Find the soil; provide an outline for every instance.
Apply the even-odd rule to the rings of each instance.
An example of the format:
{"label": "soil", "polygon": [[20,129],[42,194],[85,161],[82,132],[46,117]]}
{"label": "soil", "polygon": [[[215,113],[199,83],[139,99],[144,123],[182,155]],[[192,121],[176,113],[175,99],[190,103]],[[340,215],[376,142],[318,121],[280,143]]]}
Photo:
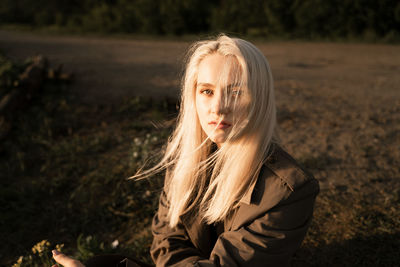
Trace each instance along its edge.
{"label": "soil", "polygon": [[[274,76],[282,143],[292,155],[309,168],[320,181],[322,191],[333,188],[346,194],[357,191],[363,191],[373,197],[383,198],[399,188],[400,181],[400,46],[375,44],[302,43],[294,42],[256,43],[270,62]],[[177,97],[179,90],[179,77],[181,70],[181,63],[189,43],[184,41],[120,39],[85,37],[50,36],[16,32],[0,31],[0,50],[10,57],[21,60],[36,54],[44,54],[53,66],[63,64],[65,72],[73,72],[75,79],[70,92],[76,96],[76,100],[85,103],[119,103],[125,98],[137,95],[157,97]]]}

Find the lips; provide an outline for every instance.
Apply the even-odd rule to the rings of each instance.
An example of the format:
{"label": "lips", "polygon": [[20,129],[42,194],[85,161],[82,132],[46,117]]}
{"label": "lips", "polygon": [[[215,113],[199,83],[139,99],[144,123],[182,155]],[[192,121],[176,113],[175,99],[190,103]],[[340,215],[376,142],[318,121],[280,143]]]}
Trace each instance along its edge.
{"label": "lips", "polygon": [[231,125],[231,124],[225,121],[221,121],[218,125],[218,122],[216,121],[212,121],[208,124],[210,125],[217,129],[225,129],[230,127]]}

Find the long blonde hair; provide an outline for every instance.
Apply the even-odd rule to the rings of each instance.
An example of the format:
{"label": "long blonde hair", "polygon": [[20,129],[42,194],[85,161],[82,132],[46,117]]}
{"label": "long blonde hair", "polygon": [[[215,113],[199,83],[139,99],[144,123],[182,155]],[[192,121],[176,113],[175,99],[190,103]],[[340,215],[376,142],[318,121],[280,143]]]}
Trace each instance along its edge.
{"label": "long blonde hair", "polygon": [[[159,164],[149,170],[135,176],[147,176],[163,168],[167,168],[166,189],[170,207],[168,215],[170,227],[176,226],[181,215],[191,211],[196,211],[208,224],[223,220],[235,208],[250,186],[255,183],[260,169],[269,154],[271,144],[276,138],[276,110],[272,75],[268,62],[262,53],[253,44],[241,39],[221,35],[215,39],[197,42],[193,44],[188,54],[185,72],[182,80],[181,95],[181,105],[176,128],[169,140],[165,155]],[[212,151],[212,142],[206,135],[202,129],[196,111],[196,89],[197,75],[200,62],[207,56],[217,52],[222,56],[234,58],[241,70],[236,77],[241,85],[247,88],[250,99],[245,127],[239,127],[230,134],[230,138],[217,151]]]}

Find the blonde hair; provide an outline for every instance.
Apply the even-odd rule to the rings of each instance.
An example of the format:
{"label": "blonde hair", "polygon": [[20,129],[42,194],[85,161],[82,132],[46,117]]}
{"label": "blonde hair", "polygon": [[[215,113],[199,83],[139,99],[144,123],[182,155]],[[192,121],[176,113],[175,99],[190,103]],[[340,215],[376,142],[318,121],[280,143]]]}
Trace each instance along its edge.
{"label": "blonde hair", "polygon": [[[185,72],[182,81],[180,111],[176,128],[169,140],[165,155],[158,165],[136,176],[147,176],[163,168],[168,168],[165,187],[170,205],[168,215],[169,223],[172,228],[177,225],[180,216],[188,212],[195,211],[209,224],[225,219],[233,209],[234,210],[250,186],[255,183],[262,165],[269,155],[271,143],[276,141],[276,110],[272,75],[268,62],[261,52],[253,44],[241,39],[220,35],[215,39],[197,42],[189,50]],[[226,142],[216,151],[212,151],[212,142],[203,131],[196,112],[196,91],[197,75],[200,63],[205,57],[215,53],[235,59],[227,62],[236,62],[241,70],[236,72],[235,78],[246,91],[250,99],[245,126],[238,127],[234,126]]]}

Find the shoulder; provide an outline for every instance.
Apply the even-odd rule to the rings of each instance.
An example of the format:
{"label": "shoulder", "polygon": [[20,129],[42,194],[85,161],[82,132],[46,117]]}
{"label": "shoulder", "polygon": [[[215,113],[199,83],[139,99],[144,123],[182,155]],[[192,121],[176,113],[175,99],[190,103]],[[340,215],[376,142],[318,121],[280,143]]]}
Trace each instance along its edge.
{"label": "shoulder", "polygon": [[302,166],[290,155],[283,148],[276,144],[271,147],[272,151],[270,155],[265,162],[263,166],[264,169],[268,169],[273,175],[275,179],[279,179],[282,184],[288,187],[292,192],[297,190],[306,184],[310,183],[318,183],[314,176]]}
{"label": "shoulder", "polygon": [[[272,223],[284,225],[293,219],[283,219],[286,218],[292,218],[297,215],[301,216],[305,215],[309,215],[313,208],[314,202],[319,190],[318,181],[284,150],[279,145],[274,145],[272,152],[261,168],[257,181],[248,192],[247,199],[245,197],[240,201],[238,209],[233,219],[232,229],[236,229],[252,222],[258,218],[268,215]],[[281,219],[273,218],[272,213],[277,215]]]}
{"label": "shoulder", "polygon": [[306,197],[310,195],[317,195],[319,191],[319,186],[318,182],[311,173],[304,168],[291,156],[282,148],[278,145],[274,144],[271,149],[272,149],[271,153],[262,166],[257,180],[251,193],[251,204],[265,205],[267,207],[272,207],[280,202],[290,198],[295,199]]}

